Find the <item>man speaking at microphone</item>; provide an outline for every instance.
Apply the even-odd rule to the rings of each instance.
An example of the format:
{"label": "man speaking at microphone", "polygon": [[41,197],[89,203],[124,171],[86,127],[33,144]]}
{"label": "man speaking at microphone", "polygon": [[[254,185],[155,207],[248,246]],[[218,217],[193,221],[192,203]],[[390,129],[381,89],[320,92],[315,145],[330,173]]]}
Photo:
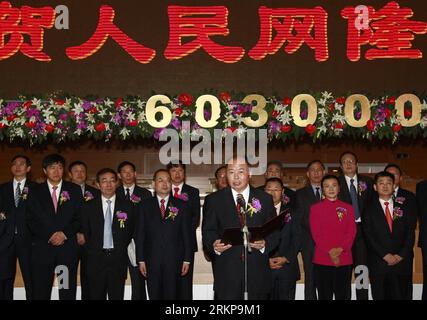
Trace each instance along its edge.
{"label": "man speaking at microphone", "polygon": [[[275,210],[271,196],[261,190],[253,188],[249,185],[250,174],[248,162],[242,157],[233,157],[227,164],[227,178],[229,186],[211,195],[211,204],[204,219],[202,228],[203,244],[211,253],[216,255],[216,266],[214,274],[214,289],[219,300],[234,300],[243,299],[244,295],[245,285],[244,245],[234,245],[222,243],[221,238],[225,229],[237,227],[243,229],[245,221],[249,228],[262,225],[275,216]],[[248,296],[250,300],[267,299],[271,288],[271,277],[269,265],[269,253],[278,243],[278,233],[273,233],[265,238],[249,243],[250,251],[247,256],[247,282]]]}

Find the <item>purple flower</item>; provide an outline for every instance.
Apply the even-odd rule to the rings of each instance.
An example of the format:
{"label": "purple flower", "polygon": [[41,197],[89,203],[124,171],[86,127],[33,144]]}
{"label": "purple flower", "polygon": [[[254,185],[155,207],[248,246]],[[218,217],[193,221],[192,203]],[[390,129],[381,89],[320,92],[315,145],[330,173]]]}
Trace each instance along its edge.
{"label": "purple flower", "polygon": [[116,215],[119,220],[121,220],[126,221],[128,217],[126,212],[121,211],[117,211]]}
{"label": "purple flower", "polygon": [[339,219],[339,221],[343,221],[342,220],[344,216],[347,212],[347,209],[342,207],[337,207],[336,210],[337,215]]}
{"label": "purple flower", "polygon": [[289,213],[287,213],[284,218],[285,223],[289,223],[291,220],[291,214]]}
{"label": "purple flower", "polygon": [[204,118],[205,120],[209,120],[211,117],[211,112],[209,110],[205,110],[204,113]]}
{"label": "purple flower", "polygon": [[59,203],[60,205],[70,200],[70,195],[68,191],[62,191],[60,195]]}
{"label": "purple flower", "polygon": [[156,129],[154,132],[153,137],[157,140],[159,140],[160,137],[166,129],[164,128],[158,128],[160,129]]}
{"label": "purple flower", "polygon": [[69,116],[65,113],[61,113],[59,116],[59,120],[62,121],[66,121],[68,117]]}
{"label": "purple flower", "polygon": [[405,198],[403,197],[396,197],[395,199],[395,203],[396,202],[400,204],[403,204],[405,200]]}
{"label": "purple flower", "polygon": [[356,111],[354,116],[356,120],[360,120],[361,119],[361,115],[362,115],[361,111]]}
{"label": "purple flower", "polygon": [[285,194],[283,194],[282,199],[282,200],[284,204],[288,204],[290,202],[290,198]]}
{"label": "purple flower", "polygon": [[302,110],[300,113],[301,119],[307,119],[308,115],[308,114],[307,110]]}
{"label": "purple flower", "polygon": [[85,201],[87,202],[94,199],[94,198],[93,194],[89,191],[85,191],[84,198]]}
{"label": "purple flower", "polygon": [[175,119],[172,119],[171,123],[174,128],[178,130],[181,128],[181,123],[178,118],[173,118]]}
{"label": "purple flower", "polygon": [[169,219],[174,220],[176,216],[177,216],[179,212],[178,208],[172,206],[170,207],[169,208],[169,213],[167,217],[165,218],[166,220]]}
{"label": "purple flower", "polygon": [[365,191],[367,190],[367,186],[366,182],[362,181],[359,181],[358,185],[358,189],[359,193],[360,194]]}
{"label": "purple flower", "polygon": [[33,116],[37,118],[41,117],[40,116],[40,111],[37,109],[28,109],[26,112],[26,117],[29,118],[33,117]]}
{"label": "purple flower", "polygon": [[90,101],[86,101],[86,99],[83,103],[82,108],[86,111],[90,110],[92,107],[91,103]]}
{"label": "purple flower", "polygon": [[270,121],[269,125],[271,134],[274,134],[280,131],[280,124],[278,122],[274,121]]}
{"label": "purple flower", "polygon": [[189,198],[187,193],[182,193],[177,197],[180,199],[186,202],[186,200],[187,202]]}
{"label": "purple flower", "polygon": [[403,217],[403,210],[399,207],[394,207],[393,212],[393,220],[399,219],[399,218]]}
{"label": "purple flower", "polygon": [[134,194],[132,194],[130,198],[131,202],[135,204],[138,204],[141,200],[141,198]]}
{"label": "purple flower", "polygon": [[252,205],[255,209],[256,210],[258,211],[261,210],[261,204],[259,200],[255,198],[253,198],[252,201]]}
{"label": "purple flower", "polygon": [[88,126],[86,122],[85,121],[81,121],[77,123],[77,129],[84,130],[86,130]]}

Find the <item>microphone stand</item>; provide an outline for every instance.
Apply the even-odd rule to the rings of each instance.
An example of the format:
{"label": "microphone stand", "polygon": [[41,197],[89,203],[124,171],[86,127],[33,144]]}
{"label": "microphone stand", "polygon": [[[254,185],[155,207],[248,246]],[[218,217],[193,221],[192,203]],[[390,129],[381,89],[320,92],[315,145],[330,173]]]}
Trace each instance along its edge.
{"label": "microphone stand", "polygon": [[247,264],[248,252],[252,252],[252,248],[249,245],[249,241],[250,233],[247,226],[246,221],[246,212],[242,213],[243,219],[243,226],[242,231],[243,235],[244,255],[244,301],[248,300],[248,266]]}

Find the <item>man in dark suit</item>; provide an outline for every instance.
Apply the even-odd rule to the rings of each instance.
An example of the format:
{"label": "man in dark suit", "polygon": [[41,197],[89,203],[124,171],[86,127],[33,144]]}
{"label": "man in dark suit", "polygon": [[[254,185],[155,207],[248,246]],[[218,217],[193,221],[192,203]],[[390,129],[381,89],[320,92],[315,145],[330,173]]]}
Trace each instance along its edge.
{"label": "man in dark suit", "polygon": [[26,222],[28,195],[32,191],[35,184],[26,178],[31,169],[31,162],[29,158],[23,155],[17,155],[12,159],[11,166],[11,172],[14,179],[0,186],[0,197],[3,203],[1,210],[4,215],[4,219],[0,223],[3,224],[3,230],[0,234],[0,280],[0,300],[6,299],[13,300],[13,290],[16,271],[16,261],[18,260],[25,287],[27,300],[32,300],[31,259],[31,234]]}
{"label": "man in dark suit", "polygon": [[118,180],[116,172],[109,168],[104,168],[97,173],[96,180],[101,192],[101,196],[89,202],[84,203],[82,211],[82,224],[85,237],[88,258],[87,269],[90,291],[90,298],[94,300],[106,300],[107,296],[109,300],[123,300],[128,261],[127,248],[134,234],[135,222],[134,207],[127,201],[116,196],[116,191]]}
{"label": "man in dark suit", "polygon": [[141,208],[136,246],[137,250],[137,257],[141,272],[147,279],[148,292],[150,300],[174,300],[179,299],[179,288],[181,280],[189,271],[191,257],[193,253],[190,236],[191,222],[189,213],[187,203],[180,199],[171,196],[171,180],[168,170],[161,169],[156,171],[153,177],[153,188],[155,191],[155,196],[147,200],[142,204]]}
{"label": "man in dark suit", "polygon": [[371,282],[372,295],[374,300],[382,300],[386,299],[401,300],[407,298],[408,280],[410,276],[413,256],[412,252],[415,239],[416,215],[413,214],[410,201],[402,197],[393,199],[394,183],[394,175],[388,172],[381,172],[376,174],[374,187],[378,194],[373,196],[364,213],[362,219],[368,252],[368,259],[369,275]]}
{"label": "man in dark suit", "polygon": [[[228,187],[228,184],[226,172],[226,166],[222,166],[218,168],[217,168],[215,172],[215,183],[216,191],[218,191]],[[211,254],[211,251],[203,245],[203,249],[205,258],[208,262],[211,262],[212,268],[213,273],[214,273],[215,263],[215,254]],[[214,192],[207,195],[204,200],[203,209],[203,219],[205,219],[206,215],[207,215],[209,210],[208,209],[211,203],[211,201],[212,195],[216,192]],[[214,295],[214,300],[218,300],[215,292]]]}
{"label": "man in dark suit", "polygon": [[422,300],[427,300],[427,180],[418,183],[416,187],[416,196],[418,205],[418,209],[420,220],[419,240],[418,245],[421,248],[423,260],[423,283]]}
{"label": "man in dark suit", "polygon": [[311,206],[317,202],[321,201],[322,197],[321,181],[325,173],[325,165],[319,160],[312,160],[307,166],[307,171],[308,185],[296,191],[296,208],[293,220],[297,235],[297,239],[299,239],[299,249],[302,255],[304,270],[304,294],[305,300],[317,300],[316,287],[315,289],[313,258],[315,244],[311,233],[309,219]]}
{"label": "man in dark suit", "polygon": [[300,272],[297,258],[299,241],[296,237],[295,229],[293,225],[291,207],[283,202],[283,184],[281,179],[277,178],[271,178],[266,181],[266,186],[265,191],[272,196],[277,215],[287,211],[284,223],[280,231],[280,238],[278,246],[271,252],[269,261],[272,272],[272,289],[270,297],[273,300],[295,300],[296,288],[296,283],[300,278]]}
{"label": "man in dark suit", "polygon": [[47,181],[35,187],[33,192],[29,196],[28,225],[33,235],[32,264],[33,293],[36,300],[50,300],[54,276],[56,273],[59,283],[59,300],[76,300],[76,292],[77,270],[79,249],[76,235],[80,228],[80,212],[83,201],[81,190],[78,186],[62,179],[65,165],[65,161],[63,157],[57,154],[52,154],[45,157],[42,162],[43,170],[46,176]]}
{"label": "man in dark suit", "polygon": [[[352,205],[354,211],[357,228],[356,237],[354,241],[352,250],[353,258],[353,266],[355,270],[359,266],[367,266],[367,250],[361,223],[365,208],[367,208],[367,204],[370,200],[372,193],[372,179],[368,177],[357,174],[358,164],[358,160],[356,155],[353,152],[347,151],[340,155],[340,163],[342,174],[339,178],[339,180],[341,187],[338,197],[341,200]],[[368,300],[368,283],[364,283],[361,288],[356,288],[356,294],[357,300]],[[355,271],[355,278],[358,274]]]}
{"label": "man in dark suit", "polygon": [[190,269],[186,276],[182,277],[181,282],[179,299],[184,300],[192,300],[193,294],[193,277],[194,257],[194,253],[198,251],[196,231],[200,223],[200,199],[199,190],[185,183],[185,165],[180,162],[176,163],[168,163],[167,169],[170,173],[172,185],[172,197],[180,199],[187,203],[187,204],[191,218],[192,227],[190,231],[191,243],[193,253],[190,262]]}
{"label": "man in dark suit", "polygon": [[[87,177],[87,166],[84,162],[80,161],[73,161],[68,167],[68,172],[70,180],[81,188],[82,195],[84,199],[84,202],[88,202],[100,196],[100,191],[86,183]],[[85,241],[83,233],[79,232],[77,235],[77,241],[80,247],[80,252],[79,256],[80,264],[80,272],[81,294],[81,300],[87,300],[90,298],[88,281],[87,272],[87,255],[85,247]]]}
{"label": "man in dark suit", "polygon": [[[277,160],[274,160],[269,162],[268,161],[266,171],[264,175],[266,181],[271,178],[278,178],[282,181],[283,181],[284,171],[282,162]],[[288,187],[284,186],[283,193],[283,201],[286,205],[291,207],[294,208],[296,204],[296,192]],[[265,189],[265,184],[263,185],[257,188],[264,191]]]}
{"label": "man in dark suit", "polygon": [[[134,206],[134,208],[136,215],[136,219],[138,219],[138,215],[140,211],[139,208],[144,201],[145,200],[152,197],[151,192],[145,188],[140,187],[136,184],[137,174],[135,165],[128,161],[123,161],[118,166],[117,171],[122,184],[121,186],[117,188],[117,195],[119,198],[127,201]],[[132,291],[131,300],[147,300],[146,293],[146,280],[140,272],[136,259],[135,252],[135,239],[133,239],[130,244],[128,250],[129,261],[128,262],[129,272],[131,280]],[[139,225],[137,221],[135,225]]]}
{"label": "man in dark suit", "polygon": [[[402,178],[402,172],[400,167],[396,164],[389,164],[385,167],[384,171],[391,173],[394,177],[394,185],[393,200],[396,202],[401,202],[404,198],[406,213],[413,215],[417,220],[418,214],[417,201],[414,194],[408,190],[401,188]],[[407,294],[405,300],[413,300],[413,280],[412,282],[413,274],[413,263],[414,253],[411,249],[411,258],[407,257],[410,259],[410,267],[407,271],[411,274],[408,278],[408,287],[406,291]]]}
{"label": "man in dark suit", "polygon": [[[202,228],[203,244],[212,254],[216,254],[214,278],[214,289],[219,300],[243,299],[245,290],[244,246],[223,243],[221,239],[226,228],[243,228],[245,224],[249,227],[260,226],[275,217],[275,210],[271,196],[263,191],[250,187],[249,182],[250,177],[248,163],[244,158],[234,157],[227,163],[227,178],[230,186],[213,194]],[[269,254],[278,244],[278,233],[273,233],[263,239],[252,242],[249,238],[249,246],[252,250],[248,254],[247,264],[248,268],[248,299],[268,299],[271,289],[271,271],[269,265]]]}

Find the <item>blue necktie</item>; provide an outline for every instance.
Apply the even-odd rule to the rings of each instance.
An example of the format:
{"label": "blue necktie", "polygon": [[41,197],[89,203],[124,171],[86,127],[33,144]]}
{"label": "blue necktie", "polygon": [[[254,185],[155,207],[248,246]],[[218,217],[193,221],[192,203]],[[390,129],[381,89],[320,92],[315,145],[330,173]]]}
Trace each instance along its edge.
{"label": "blue necktie", "polygon": [[104,220],[104,229],[103,248],[105,249],[109,249],[113,248],[112,226],[111,202],[111,200],[107,200],[107,211]]}
{"label": "blue necktie", "polygon": [[360,214],[358,202],[358,198],[356,189],[354,185],[354,179],[350,179],[350,193],[352,204],[354,211],[355,216],[355,220],[357,220],[360,218]]}

